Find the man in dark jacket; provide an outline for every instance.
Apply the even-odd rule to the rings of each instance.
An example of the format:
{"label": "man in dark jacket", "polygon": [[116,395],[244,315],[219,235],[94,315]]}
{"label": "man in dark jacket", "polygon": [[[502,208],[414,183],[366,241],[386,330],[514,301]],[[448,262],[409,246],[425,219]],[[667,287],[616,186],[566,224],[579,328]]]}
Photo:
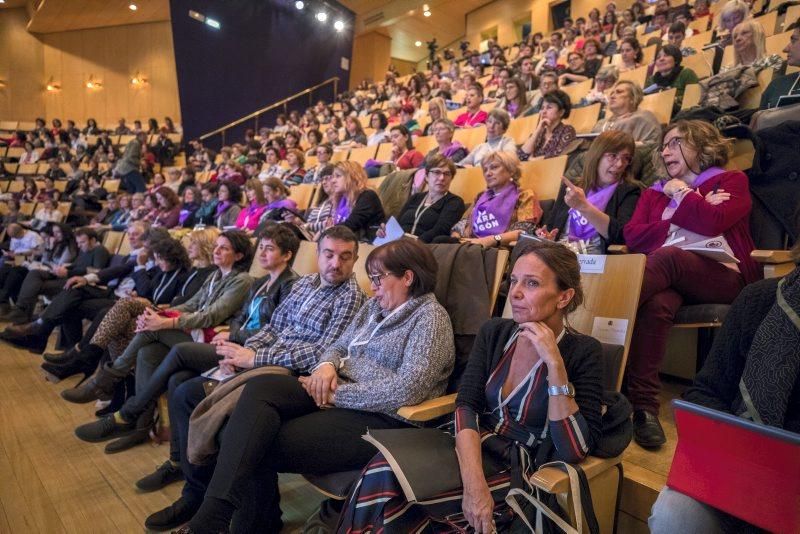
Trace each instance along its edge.
{"label": "man in dark jacket", "polygon": [[32,270],[28,272],[22,284],[15,308],[3,319],[18,324],[29,322],[34,310],[38,295],[53,297],[63,289],[67,278],[86,274],[89,269],[102,269],[108,264],[110,256],[108,251],[99,241],[96,233],[92,228],[84,227],[75,231],[75,236],[80,252],[75,261],[69,266],[57,266],[49,270]]}
{"label": "man in dark jacket", "polygon": [[[110,307],[119,295],[114,293],[135,288],[135,281],[130,277],[137,267],[145,268],[148,258],[148,253],[144,246],[144,240],[155,238],[153,232],[147,223],[138,221],[130,225],[127,233],[132,251],[126,256],[116,258],[112,265],[92,273],[85,271],[72,273],[66,283],[62,282],[63,290],[58,293],[36,321],[8,327],[0,336],[4,340],[26,345],[39,352],[45,347],[47,338],[54,328],[60,324],[64,325],[65,343],[70,347],[80,339],[83,319],[92,319],[100,312]],[[161,228],[157,233],[162,238],[169,234]]]}

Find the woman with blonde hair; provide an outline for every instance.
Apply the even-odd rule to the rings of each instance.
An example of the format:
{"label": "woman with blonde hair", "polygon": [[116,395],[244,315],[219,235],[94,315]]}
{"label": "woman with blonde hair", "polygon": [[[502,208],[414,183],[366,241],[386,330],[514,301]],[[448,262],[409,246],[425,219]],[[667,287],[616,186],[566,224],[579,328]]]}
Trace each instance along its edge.
{"label": "woman with blonde hair", "polygon": [[543,226],[535,233],[539,237],[558,241],[581,254],[605,254],[609,245],[624,244],[623,228],[632,216],[641,193],[641,186],[634,181],[631,165],[635,149],[634,139],[626,132],[611,130],[602,133],[593,141],[585,157],[582,177],[576,184],[570,183],[566,178],[562,178],[562,185],[554,205],[543,220]]}
{"label": "woman with blonde hair", "polygon": [[[667,336],[682,303],[730,304],[745,285],[761,278],[760,270],[749,254],[754,247],[749,224],[752,203],[747,175],[738,170],[724,170],[732,150],[730,140],[724,138],[713,124],[698,120],[681,121],[668,126],[660,152],[654,153],[654,159],[667,177],[644,191],[631,219],[624,228],[625,242],[631,251],[646,254],[647,261],[627,367],[627,396],[633,406],[634,439],[644,448],[658,448],[667,441],[658,419],[660,384],[658,372],[666,351]],[[721,254],[716,259],[693,252],[690,245],[700,245],[713,240]]]}
{"label": "woman with blonde hair", "polygon": [[493,151],[484,156],[481,163],[487,188],[478,195],[461,220],[452,229],[452,237],[488,247],[509,245],[512,241],[517,241],[521,232],[532,233],[541,217],[542,210],[534,192],[528,189],[522,189],[519,184],[521,176],[521,164],[516,154],[503,151]]}
{"label": "woman with blonde hair", "polygon": [[[741,66],[752,66],[756,68],[763,68],[772,57],[766,55],[766,37],[762,25],[758,22],[751,19],[738,24],[734,29],[732,33],[734,60],[734,67]],[[782,60],[779,56],[777,56],[778,66]]]}
{"label": "woman with blonde hair", "polygon": [[430,122],[425,127],[423,131],[423,136],[433,135],[433,126],[436,121],[443,119],[447,119],[447,112],[445,102],[442,97],[437,97],[430,100],[428,104],[428,114],[430,118]]}
{"label": "woman with blonde hair", "polygon": [[735,27],[747,19],[751,17],[750,8],[743,0],[730,0],[721,8],[717,21],[716,33],[720,47],[724,47],[732,44],[733,31]]}
{"label": "woman with blonde hair", "polygon": [[366,171],[357,163],[350,161],[343,161],[335,164],[332,181],[331,205],[333,210],[331,216],[328,220],[328,226],[343,225],[349,228],[360,237],[371,241],[377,229],[384,219],[384,211],[378,194],[368,187]]}

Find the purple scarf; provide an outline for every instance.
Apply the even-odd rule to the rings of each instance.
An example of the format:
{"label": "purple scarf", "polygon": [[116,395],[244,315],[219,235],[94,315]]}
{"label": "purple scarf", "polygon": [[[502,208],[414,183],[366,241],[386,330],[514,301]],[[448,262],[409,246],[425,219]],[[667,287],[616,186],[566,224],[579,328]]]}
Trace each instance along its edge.
{"label": "purple scarf", "polygon": [[495,193],[488,189],[483,192],[475,203],[472,215],[472,224],[473,234],[478,237],[492,236],[506,231],[514,214],[519,196],[519,191],[516,185],[512,183]]}
{"label": "purple scarf", "polygon": [[293,210],[297,210],[297,204],[293,200],[286,198],[269,203],[266,207],[266,209],[288,208]]}
{"label": "purple scarf", "polygon": [[[710,167],[698,175],[691,186],[691,188],[696,190],[704,183],[715,176],[725,171],[721,168],[717,167]],[[665,183],[670,180],[663,180],[657,182],[650,187],[655,191],[663,193]],[[667,209],[671,209],[674,211],[678,206],[677,200],[671,199]]]}
{"label": "purple scarf", "polygon": [[[599,234],[597,231],[581,213],[573,208],[569,209],[569,241],[589,241]],[[620,182],[596,190],[590,191],[587,196],[587,201],[593,206],[603,212]]]}
{"label": "purple scarf", "polygon": [[339,202],[335,212],[334,223],[339,224],[346,220],[349,216],[351,211],[350,207],[348,206],[346,197],[342,197]]}
{"label": "purple scarf", "polygon": [[231,201],[223,201],[225,202],[220,202],[217,204],[216,211],[216,215],[218,216],[225,212],[227,209],[232,203]]}
{"label": "purple scarf", "polygon": [[443,151],[439,152],[445,157],[450,158],[459,150],[465,148],[460,142],[456,141],[452,141],[450,145]]}

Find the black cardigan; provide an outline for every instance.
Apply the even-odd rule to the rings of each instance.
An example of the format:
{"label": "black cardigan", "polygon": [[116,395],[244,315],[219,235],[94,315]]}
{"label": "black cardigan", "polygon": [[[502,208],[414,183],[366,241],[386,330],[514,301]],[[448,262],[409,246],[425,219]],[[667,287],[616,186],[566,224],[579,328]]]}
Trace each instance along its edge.
{"label": "black cardigan", "polygon": [[377,229],[384,220],[385,216],[381,202],[376,192],[370,189],[365,189],[357,198],[347,219],[340,223],[351,229],[361,240],[365,239],[371,241],[374,237]]}
{"label": "black cardigan", "polygon": [[180,305],[186,302],[196,293],[200,290],[208,276],[217,271],[218,268],[214,264],[203,268],[192,268],[182,281],[178,293],[169,304],[173,307]]}
{"label": "black cardigan", "polygon": [[[687,390],[683,397],[687,401],[721,411],[731,413],[735,403],[740,396],[739,384],[753,339],[762,322],[776,301],[778,278],[772,278],[753,283],[745,287],[732,305],[719,332],[716,336],[711,350],[702,368],[696,376],[692,387]],[[785,429],[796,433],[800,433],[800,378],[794,382],[788,403],[784,423]]]}
{"label": "black cardigan", "polygon": [[[602,239],[606,250],[609,245],[625,244],[623,229],[626,223],[631,219],[642,191],[638,185],[621,182],[610,199],[604,211],[610,218],[608,232],[609,239]],[[566,187],[562,184],[557,198],[552,208],[548,213],[542,223],[550,229],[559,228],[557,239],[561,237],[566,226],[569,208],[564,201]]]}
{"label": "black cardigan", "polygon": [[[575,399],[590,431],[589,454],[601,436],[601,405],[603,390],[602,346],[596,339],[568,330],[561,340],[558,346],[564,361],[569,381],[573,384],[576,394]],[[465,370],[460,380],[456,403],[456,407],[466,405],[479,415],[485,411],[486,405],[485,387],[491,373],[498,365],[503,354],[503,348],[517,325],[512,319],[492,318],[483,325],[478,333]]]}
{"label": "black cardigan", "polygon": [[[275,310],[281,302],[285,300],[298,276],[291,268],[286,268],[279,276],[277,280],[269,287],[258,309],[261,327],[269,323]],[[257,333],[258,329],[250,330],[242,328],[248,319],[250,303],[256,297],[256,293],[269,278],[269,274],[254,281],[240,311],[230,323],[230,341],[243,345],[247,339]]]}
{"label": "black cardigan", "polygon": [[[437,236],[449,236],[452,228],[461,218],[466,209],[464,202],[460,197],[448,192],[445,196],[439,199],[421,214],[415,233],[423,243],[429,243]],[[427,195],[426,191],[411,196],[403,207],[397,221],[406,233],[411,233],[414,222],[416,211]]]}

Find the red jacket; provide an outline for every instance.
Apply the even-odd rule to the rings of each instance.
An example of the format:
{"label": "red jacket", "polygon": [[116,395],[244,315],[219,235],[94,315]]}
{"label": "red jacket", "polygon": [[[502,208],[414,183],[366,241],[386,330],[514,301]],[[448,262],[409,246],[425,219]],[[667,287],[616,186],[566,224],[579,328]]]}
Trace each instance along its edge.
{"label": "red jacket", "polygon": [[[647,254],[661,247],[667,239],[670,223],[700,234],[712,237],[722,234],[728,242],[736,258],[740,260],[738,266],[746,282],[750,283],[763,277],[760,268],[750,256],[750,252],[755,248],[749,229],[749,217],[752,203],[746,175],[740,171],[727,171],[710,178],[697,189],[700,194],[690,193],[685,196],[670,220],[661,220],[662,213],[670,201],[669,197],[650,188],[643,192],[631,219],[624,228],[625,241],[630,250]],[[731,198],[727,201],[715,206],[708,204],[703,197],[717,187],[731,194]]]}

